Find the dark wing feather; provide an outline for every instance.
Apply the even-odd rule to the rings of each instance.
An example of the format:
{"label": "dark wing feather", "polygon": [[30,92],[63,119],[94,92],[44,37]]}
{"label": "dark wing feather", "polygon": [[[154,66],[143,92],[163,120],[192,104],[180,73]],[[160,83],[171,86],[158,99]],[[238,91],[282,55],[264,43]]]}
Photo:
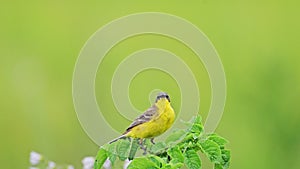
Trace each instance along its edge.
{"label": "dark wing feather", "polygon": [[134,127],[149,121],[152,119],[153,119],[154,116],[157,115],[157,107],[154,105],[148,109],[141,115],[133,121],[129,127],[127,128],[125,133],[126,133],[132,129]]}

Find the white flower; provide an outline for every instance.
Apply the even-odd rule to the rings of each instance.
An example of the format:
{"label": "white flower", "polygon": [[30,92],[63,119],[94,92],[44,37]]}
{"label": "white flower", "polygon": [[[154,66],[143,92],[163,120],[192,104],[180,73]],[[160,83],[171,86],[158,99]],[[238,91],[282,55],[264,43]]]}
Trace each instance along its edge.
{"label": "white flower", "polygon": [[37,167],[29,167],[29,169],[40,169]]}
{"label": "white flower", "polygon": [[36,165],[39,164],[42,158],[42,157],[39,153],[32,151],[30,154],[30,162],[32,165]]}
{"label": "white flower", "polygon": [[131,162],[130,160],[126,159],[124,162],[123,169],[127,169],[127,168]]}
{"label": "white flower", "polygon": [[67,169],[74,169],[74,166],[70,165],[69,166],[68,164]]}
{"label": "white flower", "polygon": [[103,165],[104,169],[111,169],[111,165],[112,167],[111,162],[108,158]]}
{"label": "white flower", "polygon": [[47,169],[54,169],[56,165],[55,162],[51,161],[49,161],[48,164]]}
{"label": "white flower", "polygon": [[95,161],[94,157],[86,157],[82,160],[83,168],[84,169],[92,169],[94,167],[94,163]]}

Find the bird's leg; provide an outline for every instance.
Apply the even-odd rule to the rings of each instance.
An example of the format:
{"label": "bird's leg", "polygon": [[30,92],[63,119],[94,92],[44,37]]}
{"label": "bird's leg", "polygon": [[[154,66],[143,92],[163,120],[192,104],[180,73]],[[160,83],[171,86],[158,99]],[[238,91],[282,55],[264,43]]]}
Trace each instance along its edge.
{"label": "bird's leg", "polygon": [[155,144],[154,139],[155,138],[151,138],[151,140],[150,140],[152,144]]}
{"label": "bird's leg", "polygon": [[143,155],[146,155],[147,153],[147,147],[144,146],[144,141],[146,141],[141,138],[139,141],[140,147],[144,152],[143,151]]}

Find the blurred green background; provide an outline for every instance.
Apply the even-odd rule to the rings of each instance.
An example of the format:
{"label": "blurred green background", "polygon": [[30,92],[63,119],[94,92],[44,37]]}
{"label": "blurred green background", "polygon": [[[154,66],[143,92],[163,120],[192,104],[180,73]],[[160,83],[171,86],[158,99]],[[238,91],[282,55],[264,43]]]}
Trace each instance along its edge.
{"label": "blurred green background", "polygon": [[[77,1],[11,1],[3,0],[0,9],[1,28],[0,34],[1,58],[0,65],[1,121],[0,154],[1,168],[28,168],[29,152],[33,150],[38,151],[57,163],[71,163],[80,169],[80,162],[83,157],[96,154],[98,146],[92,142],[82,129],[76,116],[72,101],[72,75],[75,63],[80,50],[89,37],[98,29],[105,24],[122,16],[138,12],[163,12],[173,14],[188,20],[200,28],[209,38],[215,46],[223,63],[227,79],[227,98],[225,110],[222,120],[217,130],[219,134],[230,140],[228,147],[232,149],[231,169],[244,169],[261,168],[265,169],[282,168],[299,169],[300,145],[299,124],[300,76],[299,58],[300,54],[300,44],[299,1],[235,1],[205,0],[184,2],[167,0],[163,1],[155,0],[142,2],[137,0],[125,1],[93,1],[89,2]],[[201,112],[205,118],[209,107],[210,95],[209,80],[201,63],[194,61],[195,57],[180,43],[168,38],[156,36],[142,36],[130,39],[121,43],[109,53],[106,62],[111,64],[135,50],[150,47],[155,47],[167,49],[183,57],[192,68],[200,67],[192,71],[198,75],[197,80],[201,87]],[[145,83],[152,73],[162,77],[167,75],[156,72],[145,72],[138,75],[134,80],[130,89],[130,96],[135,106],[141,109],[149,107],[148,94],[151,86],[140,87]],[[108,95],[101,95],[102,86],[101,78],[108,79],[108,74],[101,76],[100,68],[96,81],[96,91],[100,104],[105,104],[100,100],[111,97]],[[179,96],[177,87],[170,77],[172,84],[168,90],[175,96]],[[174,107],[178,109],[180,98],[174,103]],[[102,67],[108,71],[113,67]],[[166,82],[162,82],[161,86],[166,86]],[[119,55],[113,60],[112,55]]]}

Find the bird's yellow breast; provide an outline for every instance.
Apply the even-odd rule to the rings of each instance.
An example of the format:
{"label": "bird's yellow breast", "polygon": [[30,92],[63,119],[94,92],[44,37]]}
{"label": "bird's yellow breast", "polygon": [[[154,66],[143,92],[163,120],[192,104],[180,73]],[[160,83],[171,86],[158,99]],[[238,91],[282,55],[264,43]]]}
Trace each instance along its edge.
{"label": "bird's yellow breast", "polygon": [[149,121],[133,128],[132,129],[127,135],[128,136],[136,138],[152,138],[160,135],[170,128],[171,127],[173,123],[175,118],[175,114],[174,111],[169,102],[162,105],[158,104],[156,105],[158,109],[157,116]]}

